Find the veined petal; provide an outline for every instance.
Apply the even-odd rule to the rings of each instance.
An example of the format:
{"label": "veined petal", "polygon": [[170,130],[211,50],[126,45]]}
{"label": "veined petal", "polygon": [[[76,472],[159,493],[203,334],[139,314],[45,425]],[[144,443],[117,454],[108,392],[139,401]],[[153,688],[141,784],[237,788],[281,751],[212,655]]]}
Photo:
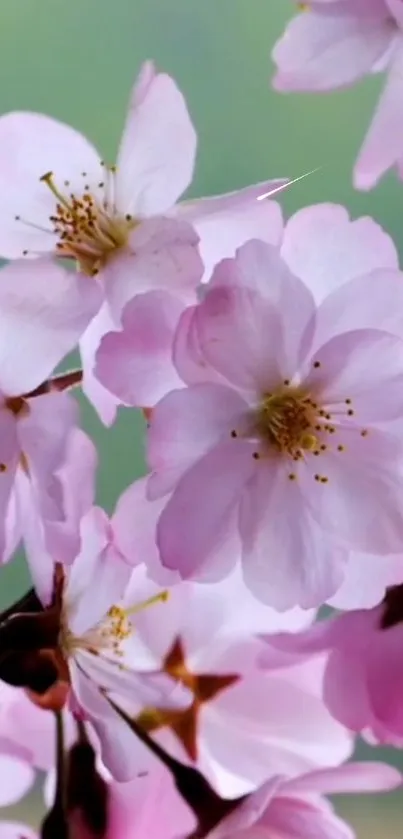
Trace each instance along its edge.
{"label": "veined petal", "polygon": [[306,608],[322,605],[337,590],[343,579],[344,566],[348,555],[326,536],[310,514],[302,494],[297,470],[293,481],[288,478],[293,469],[283,464],[267,463],[262,460],[258,464],[254,479],[249,482],[243,496],[240,515],[240,529],[243,546],[242,555],[242,566],[245,582],[256,598],[281,611],[298,605]]}
{"label": "veined petal", "polygon": [[110,332],[103,337],[96,355],[95,375],[99,381],[125,405],[151,407],[168,392],[180,386],[181,382],[172,361],[172,348],[173,338],[184,304],[172,295],[162,291],[154,291],[136,297],[125,307],[122,317],[122,330],[118,332]]}
{"label": "veined petal", "polygon": [[[366,217],[351,220],[347,211],[342,205],[323,203],[297,211],[287,222],[281,247],[281,255],[293,273],[305,283],[318,303],[347,282],[357,277],[369,274],[376,269],[398,269],[399,265],[397,250],[391,238],[372,218]],[[351,310],[346,306],[347,314]]]}
{"label": "veined petal", "polygon": [[144,65],[132,93],[128,115],[117,159],[116,204],[121,212],[142,217],[160,214],[171,208],[189,185],[192,179],[196,153],[197,137],[183,95],[173,80],[168,75],[155,72],[149,63]]}
{"label": "veined petal", "polygon": [[104,335],[115,329],[117,324],[113,319],[106,301],[91,321],[80,340],[79,345],[83,368],[82,390],[97,412],[102,422],[107,426],[111,426],[116,418],[118,399],[102,385],[95,375],[94,370],[97,350]]}
{"label": "veined petal", "polygon": [[130,780],[138,773],[146,770],[153,765],[153,759],[143,745],[114,710],[109,703],[106,697],[102,695],[97,685],[81,671],[73,660],[70,666],[70,675],[75,696],[98,736],[100,744],[101,756],[104,764],[116,780],[122,782]]}
{"label": "veined petal", "polygon": [[[401,384],[403,380],[403,340],[387,332],[373,329],[362,329],[338,335],[317,350],[311,370],[304,382],[309,391],[315,393],[337,423],[341,421],[363,426],[372,422],[386,422],[403,417],[403,394]],[[349,416],[348,410],[354,411]]]}
{"label": "veined petal", "polygon": [[[228,523],[240,502],[242,491],[255,470],[256,462],[253,458],[253,445],[247,441],[232,440],[218,444],[193,465],[182,477],[162,513],[157,528],[157,540],[163,565],[180,572],[182,578],[193,578],[208,560],[210,554],[216,551],[228,533]],[[223,576],[229,571],[225,566]],[[196,542],[194,537],[195,531],[198,535]],[[220,569],[217,568],[217,580]]]}
{"label": "veined petal", "polygon": [[281,189],[282,185],[286,186],[287,180],[264,182],[229,193],[182,203],[175,209],[178,215],[192,224],[200,238],[200,251],[204,266],[203,281],[208,281],[215,266],[224,258],[233,257],[237,249],[250,239],[260,239],[274,245],[280,242],[283,226],[281,206],[268,198],[271,190]]}
{"label": "veined petal", "polygon": [[[65,599],[69,629],[75,635],[80,636],[95,626],[106,614],[109,608],[121,599],[130,575],[130,568],[122,559],[112,543],[112,530],[107,515],[99,508],[94,506],[83,518],[81,524],[81,550],[70,570],[65,593]],[[95,579],[97,583],[97,596],[94,597],[92,586]]]}
{"label": "veined petal", "polygon": [[3,268],[0,274],[0,388],[9,395],[18,395],[29,392],[46,380],[67,353],[74,348],[101,304],[102,291],[96,283],[78,273],[70,272],[46,258],[33,262],[20,260]]}
{"label": "veined petal", "polygon": [[12,260],[21,257],[25,249],[33,256],[53,252],[58,238],[52,233],[53,225],[49,218],[54,213],[57,200],[45,183],[41,182],[42,176],[52,172],[57,188],[80,195],[85,191],[85,185],[90,184],[92,193],[95,187],[104,177],[98,152],[83,135],[69,126],[51,118],[37,113],[13,112],[0,117],[0,158],[2,162],[0,174],[0,255]]}
{"label": "veined petal", "polygon": [[[149,465],[155,472],[155,481],[151,475],[149,484],[150,496],[157,497],[156,483],[160,483],[160,477],[164,478],[164,472],[168,478],[171,470],[175,470],[175,476],[183,472],[201,456],[222,439],[230,439],[231,429],[237,426],[248,410],[248,405],[237,392],[225,386],[212,383],[203,383],[190,388],[173,391],[163,398],[153,410],[148,430],[147,449],[147,457]],[[168,492],[172,487],[167,484],[161,494]]]}
{"label": "veined petal", "polygon": [[[299,475],[305,499],[318,523],[337,539],[341,539],[354,550],[382,553],[401,552],[403,536],[403,454],[402,441],[385,431],[372,427],[368,435],[362,436],[356,428],[338,427],[335,436],[335,445],[330,447],[308,469],[300,470]],[[326,483],[314,480],[313,472],[317,470],[328,479]],[[342,451],[336,449],[340,444]]]}
{"label": "veined petal", "polygon": [[402,156],[403,130],[403,107],[402,86],[403,64],[403,37],[400,33],[391,62],[385,88],[380,99],[370,128],[365,140],[354,170],[354,183],[357,188],[367,190],[372,188],[389,167],[401,160]]}
{"label": "veined petal", "polygon": [[322,15],[314,11],[298,15],[289,23],[284,34],[275,46],[272,55],[277,67],[277,72],[272,85],[278,90],[309,90],[322,91],[351,84],[369,72],[386,51],[394,37],[394,31],[386,17],[384,23],[378,19],[364,21],[361,16],[332,14]]}

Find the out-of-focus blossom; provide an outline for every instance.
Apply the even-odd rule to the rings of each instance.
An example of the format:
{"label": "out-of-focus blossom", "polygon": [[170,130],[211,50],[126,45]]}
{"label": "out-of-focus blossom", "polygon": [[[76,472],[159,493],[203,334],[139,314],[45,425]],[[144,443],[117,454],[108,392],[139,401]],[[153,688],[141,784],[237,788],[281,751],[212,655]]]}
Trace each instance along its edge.
{"label": "out-of-focus blossom", "polygon": [[386,82],[367,135],[355,166],[354,179],[356,187],[369,190],[389,168],[396,165],[399,175],[403,178],[403,10],[401,0],[318,0],[305,4],[297,4],[304,9],[288,25],[283,35],[275,46],[272,54],[277,70],[273,83],[276,91],[324,91],[352,85],[368,74],[386,73]]}
{"label": "out-of-focus blossom", "polygon": [[[180,573],[183,578],[224,577],[234,560],[233,533],[241,540],[244,578],[255,595],[276,608],[319,606],[335,593],[342,583],[347,548],[383,554],[400,550],[403,538],[402,500],[403,481],[402,438],[395,421],[402,419],[403,344],[400,337],[389,334],[390,319],[395,317],[399,272],[384,272],[383,287],[386,303],[375,329],[362,329],[361,299],[353,281],[345,283],[317,308],[308,287],[292,274],[275,249],[263,242],[251,241],[238,250],[235,260],[223,260],[214,272],[211,287],[203,301],[183,316],[176,340],[175,361],[186,387],[172,391],[158,403],[151,416],[148,434],[148,461],[152,470],[147,489],[149,500],[166,498],[157,529],[157,541],[163,565]],[[340,310],[349,314],[337,319]]]}
{"label": "out-of-focus blossom", "polygon": [[[100,740],[103,759],[114,776],[122,781],[132,777],[137,769],[137,759],[134,755],[136,741],[109,703],[108,698],[111,694],[123,701],[137,699],[141,704],[159,707],[186,707],[191,699],[189,691],[161,672],[143,672],[131,650],[133,630],[129,617],[149,605],[158,604],[167,596],[166,592],[144,603],[137,597],[129,602],[123,597],[131,569],[115,546],[111,524],[101,509],[94,508],[81,520],[81,549],[69,570],[56,565],[52,601],[41,613],[17,616],[2,625],[2,644],[12,651],[17,662],[12,673],[19,672],[19,681],[13,676],[12,684],[20,684],[44,695],[49,691],[49,708],[53,702],[53,686],[58,683],[70,687],[70,702],[78,714],[89,719]],[[25,650],[25,658],[20,657]]]}
{"label": "out-of-focus blossom", "polygon": [[226,818],[209,834],[208,839],[264,839],[293,839],[303,836],[307,839],[317,839],[318,835],[324,839],[353,839],[354,833],[350,827],[336,815],[331,804],[324,796],[328,794],[349,793],[371,793],[394,789],[402,784],[401,774],[391,767],[381,763],[370,762],[345,764],[334,769],[324,769],[302,775],[296,779],[290,780],[280,776],[268,782],[241,804],[231,815]]}
{"label": "out-of-focus blossom", "polygon": [[[132,641],[132,650],[139,667],[162,670],[179,685],[187,687],[193,695],[193,703],[184,709],[157,708],[134,701],[130,704],[131,715],[168,751],[182,762],[196,766],[220,795],[231,799],[253,790],[269,777],[279,772],[292,776],[319,766],[335,765],[349,755],[352,747],[351,737],[324,709],[322,690],[323,667],[320,661],[309,662],[302,667],[288,667],[288,654],[278,655],[269,672],[260,668],[259,658],[266,649],[252,633],[273,631],[280,620],[285,626],[285,616],[279,616],[247,596],[239,574],[233,574],[225,583],[206,586],[182,582],[170,589],[168,599],[157,608],[143,611],[135,616],[136,631]],[[126,596],[130,599],[130,591],[143,599],[156,596],[162,591],[146,578],[142,568],[134,570]],[[144,764],[144,754],[138,750],[139,770]],[[296,615],[290,614],[290,628],[299,621]]]}
{"label": "out-of-focus blossom", "polygon": [[310,660],[312,656],[326,654],[327,660],[324,685],[324,699],[332,714],[351,730],[365,734],[371,741],[401,746],[403,742],[403,717],[401,700],[403,685],[403,668],[401,660],[401,647],[403,639],[403,589],[400,572],[399,584],[390,586],[382,603],[372,608],[354,611],[322,622],[304,632],[291,636],[280,635],[273,640],[273,636],[267,636],[268,650],[261,661],[271,663],[273,646],[283,652],[287,651],[292,661]]}

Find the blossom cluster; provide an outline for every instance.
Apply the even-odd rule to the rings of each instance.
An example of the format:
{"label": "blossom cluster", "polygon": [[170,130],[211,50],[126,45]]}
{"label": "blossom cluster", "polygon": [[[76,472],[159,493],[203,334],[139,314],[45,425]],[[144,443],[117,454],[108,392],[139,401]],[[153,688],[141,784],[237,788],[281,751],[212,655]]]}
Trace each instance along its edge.
{"label": "blossom cluster", "polygon": [[[357,738],[401,748],[403,739],[403,276],[393,239],[370,217],[352,219],[344,207],[330,203],[304,207],[287,219],[279,202],[293,182],[283,176],[219,196],[180,201],[193,178],[197,136],[183,95],[174,80],[146,62],[134,86],[115,164],[107,163],[90,141],[72,128],[42,114],[15,112],[0,116],[0,256],[7,261],[0,273],[0,561],[5,565],[23,545],[33,585],[0,619],[0,805],[15,804],[31,787],[38,772],[45,775],[41,839],[269,839],[350,839],[352,831],[336,814],[326,794],[386,791],[402,785],[401,773],[381,761],[352,761]],[[403,64],[403,6],[400,0],[316,0],[298,12],[274,50],[276,89],[323,90],[351,83],[367,72],[389,70],[387,86],[355,170],[356,185],[367,189],[394,163],[403,174],[402,68]],[[81,426],[75,390],[80,389],[106,426],[113,426],[120,405],[144,415],[147,474],[124,489],[110,514],[96,503],[97,450]],[[19,823],[2,822],[0,839],[33,839],[37,834]],[[60,365],[76,349],[80,367],[60,373]],[[332,607],[328,619],[317,618],[323,605]]]}

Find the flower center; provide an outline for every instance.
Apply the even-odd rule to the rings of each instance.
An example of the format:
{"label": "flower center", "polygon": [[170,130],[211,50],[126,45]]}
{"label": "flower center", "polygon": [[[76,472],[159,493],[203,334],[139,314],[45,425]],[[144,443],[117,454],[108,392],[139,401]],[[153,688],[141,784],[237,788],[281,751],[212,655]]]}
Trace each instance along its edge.
{"label": "flower center", "polygon": [[318,448],[318,421],[318,407],[308,394],[298,387],[290,387],[285,384],[273,393],[265,395],[255,417],[255,428],[259,437],[281,454],[287,454],[298,460],[302,455],[302,451],[313,451]]}
{"label": "flower center", "polygon": [[[127,246],[130,234],[138,222],[129,215],[123,217],[116,213],[113,196],[114,190],[113,186],[115,170],[111,168],[108,172],[109,184],[102,201],[94,197],[87,186],[81,195],[65,194],[55,185],[53,173],[48,172],[39,179],[48,187],[57,200],[55,211],[50,217],[54,232],[59,238],[56,246],[58,255],[62,257],[76,260],[82,272],[94,277],[117,252]],[[106,185],[102,183],[97,186],[102,189]]]}
{"label": "flower center", "polygon": [[146,608],[157,603],[166,601],[169,595],[169,591],[163,591],[154,596],[131,607],[126,609],[118,605],[113,605],[108,611],[105,617],[100,622],[80,636],[76,636],[68,627],[65,618],[61,622],[61,628],[59,638],[59,645],[66,658],[74,654],[77,650],[81,649],[96,655],[109,652],[119,657],[124,656],[123,643],[131,637],[134,631],[130,618],[134,615]]}

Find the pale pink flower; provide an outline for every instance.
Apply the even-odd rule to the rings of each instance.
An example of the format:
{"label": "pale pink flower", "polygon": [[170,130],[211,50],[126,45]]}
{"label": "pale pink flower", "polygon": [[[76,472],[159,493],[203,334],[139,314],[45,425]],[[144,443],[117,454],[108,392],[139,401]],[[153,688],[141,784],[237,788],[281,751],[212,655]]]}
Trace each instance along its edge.
{"label": "pale pink flower", "polygon": [[302,836],[306,839],[352,839],[355,835],[350,826],[337,816],[331,804],[324,796],[342,793],[365,793],[382,792],[401,786],[402,778],[401,773],[386,764],[373,762],[360,763],[356,762],[339,766],[333,769],[324,769],[308,773],[292,780],[279,776],[263,785],[257,792],[250,796],[212,831],[207,835],[209,839],[270,839],[274,836],[278,839],[295,839]]}
{"label": "pale pink flower", "polygon": [[272,636],[267,636],[268,650],[261,660],[270,666],[274,648],[288,653],[293,662],[310,660],[317,655],[321,658],[327,656],[324,699],[332,714],[351,730],[362,733],[373,742],[402,746],[403,740],[403,719],[401,698],[403,689],[403,669],[401,659],[401,647],[403,639],[403,598],[402,573],[400,573],[380,604],[368,609],[357,610],[322,622],[300,634]]}
{"label": "pale pink flower", "polygon": [[[153,471],[148,484],[149,499],[166,497],[156,534],[163,565],[195,579],[211,564],[211,557],[220,549],[214,569],[217,578],[226,574],[231,564],[230,547],[234,528],[241,541],[244,578],[255,595],[278,608],[318,606],[332,596],[342,583],[346,548],[381,553],[399,551],[403,541],[402,493],[402,442],[400,433],[391,434],[387,424],[402,417],[401,390],[403,356],[401,339],[376,329],[353,329],[355,310],[359,326],[361,297],[355,294],[354,281],[337,289],[337,305],[348,312],[349,327],[332,318],[331,296],[317,309],[307,286],[291,274],[274,249],[262,242],[251,242],[240,248],[235,260],[224,260],[217,268],[204,301],[184,314],[177,336],[175,356],[178,371],[188,387],[171,392],[153,409],[148,434],[148,460]],[[385,272],[383,291],[395,318],[397,272]],[[377,324],[389,326],[386,305]]]}
{"label": "pale pink flower", "polygon": [[81,549],[70,569],[56,579],[56,585],[51,606],[54,616],[57,647],[65,665],[60,672],[60,678],[71,685],[73,707],[81,708],[84,717],[89,719],[101,742],[101,754],[106,765],[117,780],[125,780],[134,774],[132,754],[135,749],[136,739],[108,702],[107,695],[164,707],[186,707],[190,699],[188,691],[161,672],[142,673],[132,649],[133,626],[130,617],[155,602],[157,607],[167,596],[165,591],[156,598],[143,602],[130,591],[127,598],[124,592],[132,570],[115,546],[113,529],[102,509],[94,508],[81,520]]}
{"label": "pale pink flower", "polygon": [[[171,588],[167,600],[155,609],[144,610],[134,617],[136,629],[132,643],[132,650],[139,667],[161,670],[193,693],[193,702],[186,709],[174,710],[142,705],[136,700],[130,704],[131,715],[172,754],[183,763],[196,765],[221,796],[233,798],[255,789],[270,776],[282,773],[292,776],[318,766],[335,765],[349,755],[353,745],[351,737],[342,726],[336,724],[324,707],[322,691],[323,666],[320,660],[289,667],[289,655],[278,654],[269,671],[260,667],[259,660],[266,648],[252,633],[273,631],[281,620],[286,626],[286,620],[246,596],[239,573],[219,584],[206,586],[183,582]],[[130,592],[141,598],[158,595],[161,589],[147,580],[143,568],[134,571],[126,596],[130,600]],[[144,768],[145,754],[138,748],[138,769]],[[296,615],[290,615],[289,628],[303,621]]]}
{"label": "pale pink flower", "polygon": [[352,85],[368,74],[386,73],[386,83],[369,130],[355,166],[354,179],[357,188],[370,189],[389,168],[396,165],[400,176],[403,177],[403,10],[401,0],[329,0],[314,0],[310,3],[303,4],[301,13],[289,23],[283,35],[275,46],[272,54],[277,70],[273,83],[275,89],[282,91],[324,91]]}
{"label": "pale pink flower", "polygon": [[[183,305],[195,301],[195,292],[204,270],[198,249],[199,236],[203,237],[202,255],[207,272],[221,256],[229,255],[252,234],[258,236],[268,229],[281,230],[281,213],[274,203],[256,200],[281,189],[286,181],[271,181],[224,196],[176,206],[176,201],[191,183],[196,155],[196,135],[183,96],[173,80],[167,74],[157,73],[152,62],[143,65],[132,92],[128,114],[119,147],[116,167],[107,165],[92,144],[73,128],[43,115],[32,113],[11,113],[0,117],[0,156],[3,162],[0,175],[0,254],[9,259],[54,254],[75,260],[82,274],[98,278],[86,284],[96,288],[104,302],[94,324],[83,337],[84,389],[107,423],[114,419],[116,401],[93,377],[94,356],[103,333],[119,326],[124,305],[137,296],[156,291],[167,294],[179,299]],[[158,307],[155,313],[157,330],[160,317]],[[153,351],[151,343],[146,349],[146,358]],[[136,353],[142,354],[145,348],[137,346]]]}

